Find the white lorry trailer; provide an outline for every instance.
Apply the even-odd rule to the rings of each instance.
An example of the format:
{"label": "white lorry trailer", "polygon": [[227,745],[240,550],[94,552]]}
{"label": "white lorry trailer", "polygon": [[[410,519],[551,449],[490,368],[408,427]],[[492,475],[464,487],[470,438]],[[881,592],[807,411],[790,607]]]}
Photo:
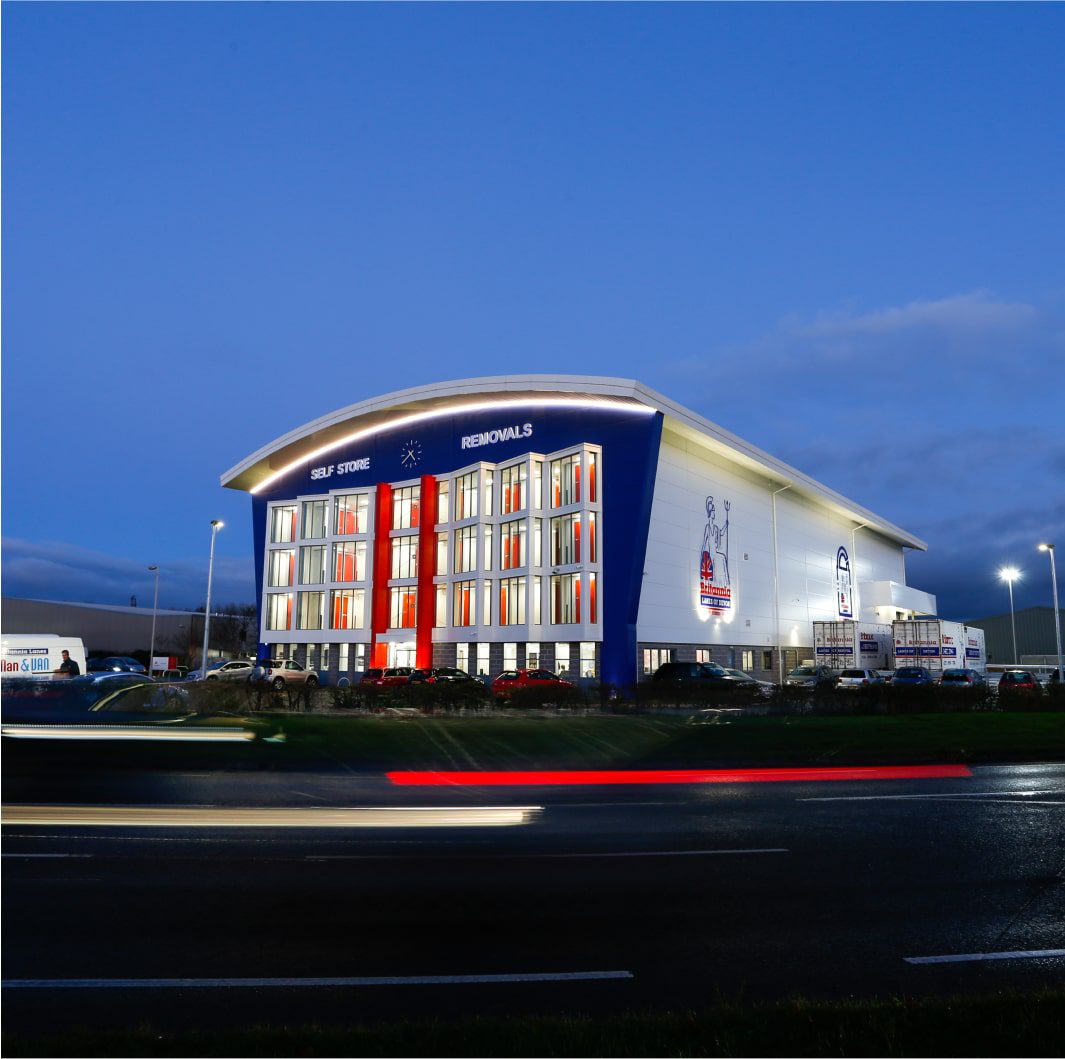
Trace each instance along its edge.
{"label": "white lorry trailer", "polygon": [[79,638],[59,636],[54,634],[4,634],[0,640],[0,677],[11,678],[67,679],[66,675],[56,675],[63,661],[62,651],[66,649],[71,660],[77,663],[81,674],[85,674],[87,669],[86,656],[83,641]]}
{"label": "white lorry trailer", "polygon": [[896,667],[910,665],[921,666],[936,674],[948,669],[967,668],[983,673],[987,667],[983,630],[967,627],[960,623],[937,619],[918,619],[903,621],[895,621],[892,626]]}
{"label": "white lorry trailer", "polygon": [[892,648],[892,629],[889,625],[844,620],[834,621],[817,621],[813,623],[814,646],[816,663],[837,671],[850,668],[873,669],[889,668]]}

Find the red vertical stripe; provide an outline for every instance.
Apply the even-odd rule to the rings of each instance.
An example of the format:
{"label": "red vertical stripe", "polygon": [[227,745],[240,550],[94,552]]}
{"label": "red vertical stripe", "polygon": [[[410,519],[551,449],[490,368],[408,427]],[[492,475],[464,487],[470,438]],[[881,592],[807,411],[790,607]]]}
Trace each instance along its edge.
{"label": "red vertical stripe", "polygon": [[376,506],[373,549],[374,553],[371,612],[372,654],[374,665],[387,665],[387,644],[378,642],[376,638],[387,630],[389,622],[389,596],[388,585],[390,554],[390,534],[392,519],[392,487],[387,483],[378,483],[376,491]]}
{"label": "red vertical stripe", "polygon": [[[419,527],[418,574],[418,593],[417,614],[410,617],[416,621],[416,665],[420,668],[432,667],[432,638],[435,615],[435,587],[434,583],[436,534],[434,520],[426,518]],[[438,500],[438,483],[434,475],[424,475],[421,479],[421,504],[426,512],[436,511]]]}

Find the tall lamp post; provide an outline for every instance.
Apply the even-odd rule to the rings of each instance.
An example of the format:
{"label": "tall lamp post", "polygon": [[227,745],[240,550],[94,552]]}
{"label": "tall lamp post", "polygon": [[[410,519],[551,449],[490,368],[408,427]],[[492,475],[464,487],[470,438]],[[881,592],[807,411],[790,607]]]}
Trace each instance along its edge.
{"label": "tall lamp post", "polygon": [[152,672],[154,653],[154,644],[155,636],[159,586],[159,569],[158,565],[149,565],[148,570],[155,573],[155,581],[151,635],[151,642],[147,670],[150,678]]}
{"label": "tall lamp post", "polygon": [[1052,591],[1056,645],[1057,649],[1058,673],[1059,686],[1065,683],[1065,666],[1063,662],[1061,634],[1061,626],[1059,610],[1055,557],[1055,546],[1051,543],[1040,543],[1037,550],[1049,552],[1052,580]]}
{"label": "tall lamp post", "polygon": [[1013,644],[1014,665],[1019,665],[1016,634],[1014,604],[1013,591],[1012,587],[1015,580],[1020,579],[1020,571],[1013,567],[1004,567],[998,571],[999,579],[1006,582],[1009,586],[1009,590],[1012,636]]}
{"label": "tall lamp post", "polygon": [[217,533],[225,524],[220,520],[211,520],[212,529],[209,566],[204,628],[204,634],[201,669],[202,679],[206,679],[208,659],[209,630],[213,565],[215,549],[215,542]]}

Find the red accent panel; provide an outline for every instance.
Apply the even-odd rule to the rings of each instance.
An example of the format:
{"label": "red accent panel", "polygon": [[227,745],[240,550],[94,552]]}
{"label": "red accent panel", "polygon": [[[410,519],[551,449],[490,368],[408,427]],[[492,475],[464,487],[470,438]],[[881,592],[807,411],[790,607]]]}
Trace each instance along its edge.
{"label": "red accent panel", "polygon": [[387,664],[378,661],[381,647],[385,650],[387,660],[387,644],[378,644],[377,637],[387,630],[389,621],[389,596],[388,583],[390,571],[390,534],[392,519],[392,487],[387,483],[378,483],[376,493],[376,503],[373,550],[374,555],[371,610],[371,655],[378,666]]}
{"label": "red accent panel", "polygon": [[[420,521],[418,547],[418,584],[416,650],[416,665],[420,668],[432,667],[432,638],[435,615],[435,591],[434,578],[436,563],[436,526],[433,518],[427,517]],[[437,479],[432,475],[425,475],[421,477],[420,502],[421,510],[428,513],[437,511]]]}
{"label": "red accent panel", "polygon": [[538,771],[479,772],[474,771],[426,772],[388,772],[387,777],[393,785],[411,786],[465,785],[476,786],[668,784],[887,780],[972,777],[970,768],[959,765],[937,766],[896,766],[706,770],[640,770]]}

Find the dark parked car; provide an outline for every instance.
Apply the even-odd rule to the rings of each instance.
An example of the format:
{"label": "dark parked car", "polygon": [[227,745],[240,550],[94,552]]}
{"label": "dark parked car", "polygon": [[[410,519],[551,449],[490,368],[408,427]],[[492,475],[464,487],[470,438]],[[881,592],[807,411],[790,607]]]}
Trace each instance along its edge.
{"label": "dark parked car", "polygon": [[1037,695],[1042,691],[1040,685],[1035,675],[1030,671],[1019,669],[1011,669],[1003,672],[998,683],[998,695],[1028,694]]}
{"label": "dark parked car", "polygon": [[722,679],[726,677],[726,670],[715,663],[685,662],[668,662],[660,666],[651,677],[655,681],[684,682],[693,682],[714,679]]}
{"label": "dark parked car", "polygon": [[984,686],[986,682],[982,674],[975,670],[962,668],[963,669],[949,669],[944,671],[940,679],[940,685],[946,687],[977,687]]}
{"label": "dark parked car", "polygon": [[102,658],[91,658],[87,660],[87,671],[91,673],[112,672],[126,672],[142,674],[146,673],[146,667],[129,656],[109,656]]}
{"label": "dark parked car", "polygon": [[816,688],[833,688],[836,683],[836,675],[828,667],[817,665],[800,665],[791,670],[785,678],[785,686],[812,690]]}
{"label": "dark parked car", "polygon": [[931,673],[927,668],[918,666],[905,666],[896,668],[891,682],[893,686],[915,686],[930,685],[935,682]]}
{"label": "dark parked car", "polygon": [[454,685],[460,685],[477,684],[483,686],[479,680],[460,669],[449,667],[437,667],[424,669],[415,669],[410,673],[409,684],[425,683],[431,685],[439,684]]}

